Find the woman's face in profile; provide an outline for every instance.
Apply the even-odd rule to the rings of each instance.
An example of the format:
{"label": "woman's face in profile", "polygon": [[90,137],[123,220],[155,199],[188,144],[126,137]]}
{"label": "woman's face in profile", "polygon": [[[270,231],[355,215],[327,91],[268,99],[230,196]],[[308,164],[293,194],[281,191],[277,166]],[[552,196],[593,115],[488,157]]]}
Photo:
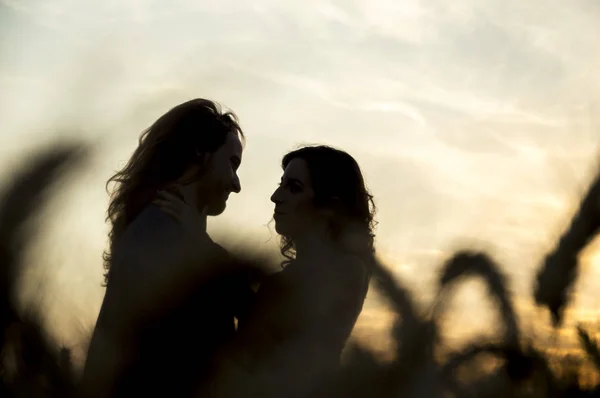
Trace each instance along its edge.
{"label": "woman's face in profile", "polygon": [[313,204],[314,192],[311,183],[307,164],[303,159],[295,158],[290,161],[285,170],[279,186],[273,194],[271,200],[275,205],[274,213],[275,227],[277,233],[293,239],[306,231],[315,220],[317,215]]}

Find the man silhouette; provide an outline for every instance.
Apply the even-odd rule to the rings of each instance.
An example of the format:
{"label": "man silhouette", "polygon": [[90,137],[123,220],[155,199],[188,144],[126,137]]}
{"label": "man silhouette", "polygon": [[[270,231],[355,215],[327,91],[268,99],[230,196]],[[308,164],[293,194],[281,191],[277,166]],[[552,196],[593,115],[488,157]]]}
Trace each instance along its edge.
{"label": "man silhouette", "polygon": [[[138,147],[125,167],[108,181],[116,183],[108,210],[108,217],[112,225],[109,250],[104,254],[107,289],[90,345],[81,384],[81,393],[87,397],[130,396],[191,396],[209,372],[216,352],[235,332],[234,320],[236,301],[247,288],[228,272],[227,252],[210,239],[206,232],[206,217],[219,215],[224,211],[230,192],[239,193],[241,188],[237,170],[241,162],[244,136],[233,112],[222,113],[216,103],[203,99],[194,99],[177,106],[162,116],[141,135]],[[192,231],[184,228],[165,211],[152,203],[162,191],[175,194],[195,211]]]}

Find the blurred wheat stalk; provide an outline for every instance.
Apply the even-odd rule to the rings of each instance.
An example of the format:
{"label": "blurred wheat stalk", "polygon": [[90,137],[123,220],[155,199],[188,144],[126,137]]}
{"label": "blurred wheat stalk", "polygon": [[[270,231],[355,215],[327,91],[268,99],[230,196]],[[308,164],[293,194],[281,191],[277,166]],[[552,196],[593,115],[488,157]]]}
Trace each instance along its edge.
{"label": "blurred wheat stalk", "polygon": [[[577,374],[580,369],[565,362],[558,367],[524,335],[520,329],[507,281],[499,266],[485,253],[461,250],[441,265],[437,294],[427,311],[420,310],[413,299],[410,290],[394,277],[383,263],[375,264],[373,272],[374,287],[381,293],[395,315],[395,322],[391,331],[395,344],[394,361],[385,363],[358,342],[349,342],[347,361],[339,373],[314,388],[311,396],[344,397],[476,397],[558,397],[583,394],[585,389],[580,383]],[[36,218],[57,181],[69,168],[81,161],[84,151],[81,146],[65,145],[48,149],[32,157],[27,164],[5,187],[0,200],[0,331],[0,397],[73,397],[76,381],[71,366],[68,349],[59,346],[47,336],[38,313],[32,308],[25,312],[16,310],[16,288],[20,276],[26,266],[23,262],[24,254],[36,233]],[[537,303],[549,309],[555,326],[560,324],[569,301],[569,291],[577,275],[577,256],[598,232],[600,217],[598,213],[598,196],[600,192],[600,179],[596,178],[591,185],[571,223],[553,251],[549,253],[538,273],[534,296]],[[442,361],[435,355],[442,345],[441,319],[457,285],[466,278],[480,278],[487,285],[489,295],[502,317],[498,329],[503,331],[500,341],[473,341],[463,350],[448,353]],[[581,343],[591,362],[600,372],[600,350],[587,331],[580,327],[578,331]],[[476,365],[481,357],[494,358],[499,365],[485,373]],[[256,253],[248,253],[248,257],[257,258]],[[586,392],[600,394],[600,389]]]}

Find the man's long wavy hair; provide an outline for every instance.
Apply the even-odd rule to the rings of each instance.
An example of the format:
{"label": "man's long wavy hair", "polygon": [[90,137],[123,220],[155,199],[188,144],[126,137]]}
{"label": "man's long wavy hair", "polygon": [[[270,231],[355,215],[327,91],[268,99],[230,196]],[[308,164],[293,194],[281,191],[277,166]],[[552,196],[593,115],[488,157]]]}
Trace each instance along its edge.
{"label": "man's long wavy hair", "polygon": [[[108,283],[112,258],[112,253],[116,243],[129,225],[152,200],[156,192],[178,179],[194,164],[202,164],[208,156],[220,148],[225,142],[228,134],[233,132],[244,138],[236,116],[233,112],[223,112],[218,104],[206,99],[193,99],[172,108],[141,134],[137,148],[124,168],[110,178],[106,185],[111,197],[106,219],[112,224],[109,234],[109,249],[103,253],[105,273],[105,283]],[[115,184],[112,193],[109,189],[110,184]]]}
{"label": "man's long wavy hair", "polygon": [[[372,196],[366,187],[362,173],[356,160],[350,155],[344,151],[323,145],[317,146],[306,146],[288,153],[283,157],[281,166],[284,171],[292,159],[303,159],[306,163],[311,184],[314,193],[313,204],[315,208],[332,210],[334,215],[329,222],[329,231],[334,240],[349,233],[360,238],[361,257],[365,263],[372,263],[374,253],[374,229],[377,223],[375,219],[376,207]],[[282,265],[286,266],[296,258],[296,247],[292,238],[281,235],[280,240],[280,251],[285,259]]]}

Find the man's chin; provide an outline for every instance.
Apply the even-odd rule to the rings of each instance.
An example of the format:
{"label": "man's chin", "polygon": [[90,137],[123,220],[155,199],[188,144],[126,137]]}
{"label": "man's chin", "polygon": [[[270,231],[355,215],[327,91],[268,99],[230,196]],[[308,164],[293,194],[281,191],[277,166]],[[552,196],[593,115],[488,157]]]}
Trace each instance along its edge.
{"label": "man's chin", "polygon": [[208,207],[207,211],[207,215],[210,216],[217,216],[223,213],[226,208],[226,203],[224,202],[222,203],[216,204]]}

